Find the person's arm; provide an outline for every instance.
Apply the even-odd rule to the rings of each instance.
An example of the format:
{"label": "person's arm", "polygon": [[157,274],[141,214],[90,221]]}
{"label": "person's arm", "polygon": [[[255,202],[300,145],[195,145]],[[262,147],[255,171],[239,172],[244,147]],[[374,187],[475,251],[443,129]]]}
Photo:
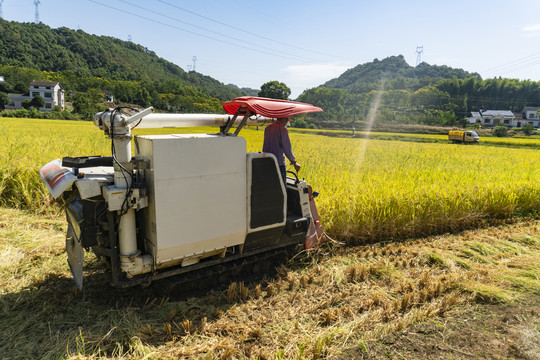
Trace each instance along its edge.
{"label": "person's arm", "polygon": [[289,160],[290,162],[294,167],[297,172],[300,170],[301,166],[296,160],[294,154],[292,150],[292,147],[288,133],[288,132],[285,128],[282,133],[282,137],[281,141],[283,150],[285,155]]}

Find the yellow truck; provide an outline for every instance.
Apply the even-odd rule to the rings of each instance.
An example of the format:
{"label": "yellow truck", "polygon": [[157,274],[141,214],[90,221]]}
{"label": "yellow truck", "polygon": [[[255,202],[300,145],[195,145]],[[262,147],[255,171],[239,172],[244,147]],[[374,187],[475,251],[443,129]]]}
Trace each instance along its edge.
{"label": "yellow truck", "polygon": [[479,136],[477,132],[473,131],[453,130],[454,131],[449,131],[449,135],[448,136],[449,140],[453,142],[454,143],[478,143],[479,141]]}

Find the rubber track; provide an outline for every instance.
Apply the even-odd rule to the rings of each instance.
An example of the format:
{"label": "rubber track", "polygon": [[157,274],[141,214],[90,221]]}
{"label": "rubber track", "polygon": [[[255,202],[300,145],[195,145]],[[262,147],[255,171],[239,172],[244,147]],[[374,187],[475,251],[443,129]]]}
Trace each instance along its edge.
{"label": "rubber track", "polygon": [[226,262],[216,266],[212,266],[159,280],[153,282],[151,285],[156,287],[163,296],[167,296],[174,299],[194,297],[203,295],[212,290],[224,290],[230,283],[242,281],[246,283],[261,279],[265,276],[271,276],[275,274],[277,266],[286,262],[291,256],[298,252],[298,245],[294,244],[286,247],[276,249]]}

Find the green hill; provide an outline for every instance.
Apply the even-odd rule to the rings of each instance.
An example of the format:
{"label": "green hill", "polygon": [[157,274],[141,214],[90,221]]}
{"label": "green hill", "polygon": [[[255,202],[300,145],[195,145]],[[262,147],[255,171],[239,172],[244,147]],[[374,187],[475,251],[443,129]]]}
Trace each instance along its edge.
{"label": "green hill", "polygon": [[[123,41],[112,37],[91,35],[81,30],[76,31],[63,27],[54,29],[44,24],[10,22],[0,19],[0,65],[29,68],[62,74],[66,78],[89,78],[94,77],[115,80],[145,82],[150,83],[158,81],[174,81],[179,87],[188,87],[202,92],[221,101],[230,99],[243,94],[240,90],[234,89],[210,77],[194,72],[186,72],[178,66],[157,56],[154,52],[140,45],[127,41]],[[68,90],[81,90],[76,88],[70,89],[69,81],[65,86]]]}
{"label": "green hill", "polygon": [[450,79],[454,77],[459,79],[463,79],[479,75],[475,73],[470,73],[461,69],[456,69],[446,66],[430,65],[424,62],[415,67],[410,66],[405,60],[403,55],[387,57],[382,60],[375,59],[371,62],[358,65],[346,71],[337,78],[331,80],[322,85],[322,87],[338,89],[343,89],[353,93],[363,93],[379,89],[382,80],[385,79],[385,89],[392,90],[401,90],[405,89],[416,90],[422,87],[434,84],[442,79]]}
{"label": "green hill", "polygon": [[415,124],[464,127],[469,123],[464,119],[472,112],[480,109],[507,110],[517,113],[525,106],[540,107],[540,82],[525,80],[497,78],[483,80],[479,74],[444,66],[431,65],[424,62],[415,67],[408,65],[403,56],[399,55],[359,65],[318,87],[304,91],[297,100],[322,107],[325,111],[306,117],[307,123],[298,121],[295,125],[325,127],[350,127],[369,121],[372,126]]}

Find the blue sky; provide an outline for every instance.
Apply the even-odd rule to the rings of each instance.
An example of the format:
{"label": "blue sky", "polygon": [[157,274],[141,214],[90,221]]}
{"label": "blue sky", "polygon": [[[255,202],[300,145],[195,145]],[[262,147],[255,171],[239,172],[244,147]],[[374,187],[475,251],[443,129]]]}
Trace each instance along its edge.
{"label": "blue sky", "polygon": [[[233,83],[241,87],[259,88],[266,81],[277,80],[286,83],[292,90],[292,98],[297,97],[303,90],[317,86],[341,74],[347,69],[372,60],[402,54],[410,65],[416,65],[417,46],[423,46],[422,60],[431,64],[446,65],[479,73],[485,78],[498,76],[540,81],[540,2],[536,0],[503,1],[499,0],[412,1],[382,0],[274,0],[270,1],[250,0],[202,0],[190,1],[168,0],[40,0],[39,11],[40,21],[54,28],[64,26],[93,34],[110,36],[139,43],[186,70],[193,66],[193,57],[197,56],[196,71],[212,77],[226,84]],[[35,18],[34,0],[0,0],[3,19],[32,23]]]}

